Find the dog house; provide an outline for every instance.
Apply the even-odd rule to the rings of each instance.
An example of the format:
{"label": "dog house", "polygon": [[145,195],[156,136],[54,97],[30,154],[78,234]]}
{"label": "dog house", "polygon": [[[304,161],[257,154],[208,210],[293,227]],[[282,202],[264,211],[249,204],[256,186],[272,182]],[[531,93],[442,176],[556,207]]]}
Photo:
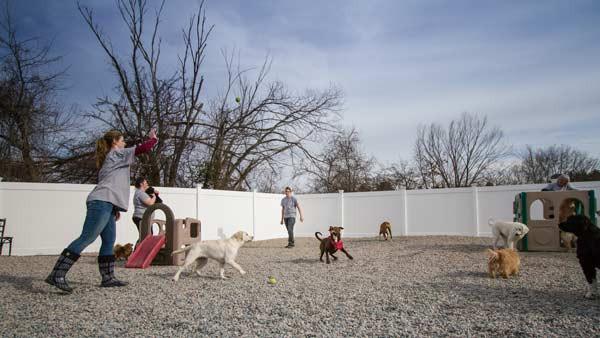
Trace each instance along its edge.
{"label": "dog house", "polygon": [[[151,234],[152,225],[157,224],[159,227],[159,234],[163,234],[167,237],[164,247],[160,249],[158,253],[152,262],[153,265],[182,265],[185,258],[185,253],[181,253],[172,255],[173,251],[192,244],[201,240],[201,221],[193,218],[175,219],[172,210],[166,205],[162,203],[157,203],[147,208],[142,218],[140,229],[140,236],[142,239]],[[153,219],[155,210],[160,210],[164,212],[166,220]]]}
{"label": "dog house", "polygon": [[[596,224],[596,198],[593,190],[585,191],[580,191],[573,190],[569,191],[557,191],[523,192],[515,196],[513,207],[514,221],[528,225],[529,232],[518,244],[518,249],[524,251],[563,251],[567,250],[561,245],[559,223],[571,215],[576,214],[580,214],[588,216],[593,223]],[[535,211],[540,214],[535,216]]]}

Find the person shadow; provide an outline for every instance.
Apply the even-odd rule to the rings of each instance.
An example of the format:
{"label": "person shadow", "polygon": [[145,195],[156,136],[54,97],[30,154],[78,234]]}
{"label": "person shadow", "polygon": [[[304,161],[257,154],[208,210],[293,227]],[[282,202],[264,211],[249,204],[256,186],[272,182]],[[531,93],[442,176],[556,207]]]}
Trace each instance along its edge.
{"label": "person shadow", "polygon": [[[0,285],[4,285],[8,284],[14,287],[15,289],[30,293],[38,294],[57,293],[55,294],[65,295],[69,293],[63,292],[53,286],[47,285],[43,279],[39,279],[35,277],[29,276],[16,276],[12,275],[0,274]],[[49,292],[46,290],[41,289],[34,284],[34,281],[36,285],[38,282],[48,286],[48,288],[53,292]],[[68,282],[72,285],[77,285],[78,283]]]}

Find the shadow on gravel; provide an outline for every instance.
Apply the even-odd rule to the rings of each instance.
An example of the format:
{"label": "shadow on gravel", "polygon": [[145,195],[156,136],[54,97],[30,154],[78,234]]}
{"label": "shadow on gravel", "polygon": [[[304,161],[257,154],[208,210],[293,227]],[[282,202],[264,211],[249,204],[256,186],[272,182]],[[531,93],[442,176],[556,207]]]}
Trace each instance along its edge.
{"label": "shadow on gravel", "polygon": [[284,263],[303,264],[314,264],[319,263],[321,262],[317,259],[319,258],[295,258],[297,259],[287,260],[281,260],[276,262],[279,263]]}
{"label": "shadow on gravel", "polygon": [[421,249],[429,251],[449,251],[454,252],[477,253],[484,253],[486,249],[490,248],[492,247],[487,245],[469,244],[440,244],[436,245],[412,245],[405,247],[408,248],[417,249]]}
{"label": "shadow on gravel", "polygon": [[[180,280],[187,278],[199,278],[209,280],[218,280],[222,279],[219,276],[215,275],[204,275],[206,274],[200,275],[202,276],[197,275],[195,271],[184,271],[180,276]],[[148,274],[148,276],[158,277],[162,279],[166,279],[171,282],[175,282],[171,280],[175,274],[176,270],[172,271],[174,272],[156,272]],[[227,274],[226,274],[226,276],[232,276]]]}
{"label": "shadow on gravel", "polygon": [[487,273],[486,272],[478,271],[456,271],[450,273],[445,276],[450,277],[454,277],[463,278],[467,277],[484,278],[489,278]]}
{"label": "shadow on gravel", "polygon": [[[0,285],[5,283],[10,284],[16,289],[30,293],[49,293],[42,290],[38,289],[33,286],[33,281],[39,281],[45,285],[46,285],[44,281],[33,277],[27,276],[20,277],[16,276],[4,275],[0,275]],[[48,290],[55,291],[56,289],[56,293],[62,294],[64,293],[52,286],[48,285]]]}
{"label": "shadow on gravel", "polygon": [[583,293],[578,293],[570,291],[554,290],[549,289],[539,290],[516,286],[513,284],[509,284],[511,281],[496,279],[496,285],[467,283],[427,283],[435,289],[445,289],[462,297],[465,304],[496,304],[498,305],[517,308],[521,314],[539,314],[546,315],[550,312],[555,311],[557,315],[565,315],[584,316],[595,318],[600,315],[600,303],[597,299],[593,300],[588,300],[583,297]]}

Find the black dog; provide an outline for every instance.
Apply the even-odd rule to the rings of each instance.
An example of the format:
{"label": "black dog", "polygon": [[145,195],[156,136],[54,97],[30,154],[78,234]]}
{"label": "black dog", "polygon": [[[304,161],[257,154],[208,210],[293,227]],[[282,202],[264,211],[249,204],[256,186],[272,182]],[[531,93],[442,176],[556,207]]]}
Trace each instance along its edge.
{"label": "black dog", "polygon": [[590,221],[588,217],[581,215],[575,215],[567,217],[566,221],[559,224],[559,228],[564,231],[574,233],[577,237],[577,256],[581,267],[588,283],[589,289],[585,296],[587,298],[592,298],[596,295],[597,289],[596,269],[600,269],[600,229]]}
{"label": "black dog", "polygon": [[[148,187],[145,192],[152,198],[155,193],[154,188],[152,187]],[[156,194],[156,198],[155,203],[163,203],[163,201],[159,196],[159,194]]]}

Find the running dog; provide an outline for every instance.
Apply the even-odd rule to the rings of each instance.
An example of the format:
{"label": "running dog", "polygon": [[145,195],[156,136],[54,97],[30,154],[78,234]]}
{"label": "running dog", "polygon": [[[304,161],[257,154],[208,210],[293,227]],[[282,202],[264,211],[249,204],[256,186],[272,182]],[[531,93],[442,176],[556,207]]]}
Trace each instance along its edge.
{"label": "running dog", "polygon": [[186,252],[186,256],[184,263],[173,277],[173,281],[178,281],[181,272],[190,266],[196,264],[195,269],[197,274],[200,276],[199,270],[207,264],[209,258],[215,260],[221,264],[220,271],[220,278],[227,279],[224,273],[225,264],[229,264],[237,270],[243,275],[246,273],[235,261],[239,248],[249,241],[253,241],[253,237],[242,231],[238,231],[228,239],[222,240],[215,240],[198,242],[179,250],[174,251],[172,254],[176,254]]}
{"label": "running dog", "polygon": [[351,261],[353,258],[346,250],[343,244],[341,236],[341,231],[345,228],[339,227],[330,226],[329,230],[330,236],[326,238],[321,238],[322,234],[319,232],[315,232],[315,236],[320,242],[320,261],[323,262],[323,255],[326,254],[326,263],[330,265],[330,256],[335,260],[337,260],[337,256],[332,255],[339,250],[343,252]]}
{"label": "running dog", "polygon": [[387,221],[385,221],[380,225],[379,230],[379,237],[380,239],[382,235],[385,240],[387,240],[389,236],[390,241],[392,239],[391,224]]}

